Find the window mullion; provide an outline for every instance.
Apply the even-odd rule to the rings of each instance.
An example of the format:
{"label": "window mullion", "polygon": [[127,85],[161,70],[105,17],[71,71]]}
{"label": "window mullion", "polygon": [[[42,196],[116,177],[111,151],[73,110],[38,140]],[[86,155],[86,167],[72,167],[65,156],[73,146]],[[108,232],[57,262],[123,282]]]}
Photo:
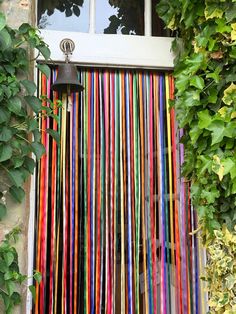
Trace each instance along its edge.
{"label": "window mullion", "polygon": [[89,22],[89,32],[90,34],[94,34],[95,32],[95,25],[96,9],[96,5],[95,1],[97,0],[90,0],[90,11],[89,15],[90,13]]}
{"label": "window mullion", "polygon": [[144,32],[145,36],[151,36],[152,34],[152,1],[150,0],[145,0],[144,21]]}

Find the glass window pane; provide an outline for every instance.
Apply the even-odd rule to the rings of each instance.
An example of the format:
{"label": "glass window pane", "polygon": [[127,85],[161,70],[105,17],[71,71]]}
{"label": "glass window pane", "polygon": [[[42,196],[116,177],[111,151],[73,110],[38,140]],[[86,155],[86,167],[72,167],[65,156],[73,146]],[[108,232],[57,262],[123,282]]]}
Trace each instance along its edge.
{"label": "glass window pane", "polygon": [[113,34],[143,35],[144,35],[144,0],[96,0],[96,33]]}
{"label": "glass window pane", "polygon": [[38,24],[39,28],[43,29],[54,30],[66,31],[89,32],[89,0],[76,0],[72,1],[68,0],[38,0]]}
{"label": "glass window pane", "polygon": [[167,29],[166,30],[164,22],[160,19],[158,15],[157,16],[156,6],[159,1],[157,0],[152,0],[152,36],[170,37],[171,36],[171,32]]}

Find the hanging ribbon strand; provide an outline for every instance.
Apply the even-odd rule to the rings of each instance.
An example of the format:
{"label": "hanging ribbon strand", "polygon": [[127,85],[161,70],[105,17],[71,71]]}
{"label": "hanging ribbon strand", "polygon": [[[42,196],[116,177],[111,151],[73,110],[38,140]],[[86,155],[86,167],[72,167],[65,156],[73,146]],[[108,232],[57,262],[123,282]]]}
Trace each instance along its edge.
{"label": "hanging ribbon strand", "polygon": [[[50,89],[51,84],[55,81],[57,70],[52,68],[49,80],[39,72],[38,93],[54,100],[62,99],[63,107],[53,109],[57,119],[41,118],[42,141],[46,149],[46,153],[38,164],[37,173],[37,200],[35,260],[35,268],[42,273],[42,283],[36,286],[36,299],[33,311],[38,314],[48,313],[125,314],[204,314],[203,290],[199,277],[202,266],[201,249],[196,235],[190,235],[197,227],[196,214],[190,202],[190,187],[180,175],[180,167],[184,161],[184,149],[179,140],[185,132],[177,129],[174,109],[169,106],[169,99],[173,99],[174,83],[172,76],[152,71],[85,69],[78,71],[79,79],[85,87],[83,94],[72,94],[72,107],[67,111],[67,94],[59,95]],[[44,132],[49,127],[58,132],[60,137],[59,145]]]}

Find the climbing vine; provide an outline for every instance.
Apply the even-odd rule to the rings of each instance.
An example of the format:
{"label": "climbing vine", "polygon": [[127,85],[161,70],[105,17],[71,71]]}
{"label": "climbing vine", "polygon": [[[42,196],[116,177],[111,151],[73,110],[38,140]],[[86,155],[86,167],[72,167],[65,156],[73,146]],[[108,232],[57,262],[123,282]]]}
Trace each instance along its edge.
{"label": "climbing vine", "polygon": [[[35,162],[31,156],[32,152],[38,160],[43,154],[45,150],[41,142],[41,138],[38,123],[39,116],[43,114],[53,115],[53,104],[49,107],[43,106],[42,99],[38,99],[34,94],[36,90],[36,85],[32,80],[28,80],[30,63],[29,48],[35,48],[44,56],[46,60],[50,57],[50,52],[47,46],[39,36],[37,30],[28,24],[23,24],[16,30],[12,29],[6,25],[6,19],[3,13],[0,12],[0,220],[6,215],[8,194],[17,202],[21,202],[25,194],[23,185],[34,170]],[[37,65],[47,75],[50,69],[45,65]]]}
{"label": "climbing vine", "polygon": [[[54,115],[54,110],[57,105],[44,97],[40,99],[35,96],[36,86],[34,82],[29,79],[30,75],[31,53],[34,49],[47,60],[50,58],[50,50],[40,37],[37,29],[25,23],[20,26],[18,30],[8,27],[4,13],[0,12],[0,221],[7,213],[8,203],[10,199],[19,203],[24,199],[25,194],[24,185],[28,178],[34,172],[35,162],[33,155],[39,160],[45,151],[44,147],[41,143],[41,133],[39,129],[39,119],[43,119],[44,116],[50,116],[56,119]],[[21,303],[21,297],[19,291],[19,286],[28,278],[20,273],[18,262],[18,255],[14,245],[20,230],[17,228],[11,231],[0,244],[0,295],[5,306],[5,310],[7,314],[11,313],[15,305]],[[42,64],[37,66],[41,72],[48,76],[50,71],[47,65]],[[48,129],[46,131],[57,140],[58,136],[55,131]],[[38,283],[40,280],[40,273],[35,273],[34,278]],[[29,288],[34,296],[34,287]]]}
{"label": "climbing vine", "polygon": [[[20,228],[14,228],[11,232],[7,234],[3,240],[0,245],[0,296],[2,297],[5,307],[6,314],[10,314],[15,306],[21,303],[21,296],[19,292],[19,286],[24,283],[27,278],[28,277],[20,273],[18,262],[18,254],[14,246],[17,240],[20,233]],[[41,274],[35,271],[33,277],[39,284],[41,280]],[[35,286],[30,286],[29,288],[34,296],[35,292]]]}
{"label": "climbing vine", "polygon": [[[184,176],[192,183],[191,194],[193,203],[198,213],[199,222],[203,242],[206,246],[208,255],[207,273],[206,278],[208,282],[209,294],[210,313],[235,313],[236,283],[236,274],[235,269],[236,259],[235,252],[231,247],[231,266],[224,270],[224,278],[231,278],[229,286],[221,276],[214,276],[214,281],[211,280],[212,265],[217,266],[214,262],[214,247],[227,253],[228,247],[224,239],[226,232],[233,236],[236,223],[236,61],[236,0],[161,0],[157,6],[158,13],[165,23],[167,27],[176,32],[177,36],[173,43],[173,50],[176,56],[175,61],[174,73],[176,90],[174,105],[176,109],[179,126],[185,130],[185,134],[181,140],[185,147],[185,161],[182,171]],[[216,230],[221,233],[221,244],[216,236]]]}

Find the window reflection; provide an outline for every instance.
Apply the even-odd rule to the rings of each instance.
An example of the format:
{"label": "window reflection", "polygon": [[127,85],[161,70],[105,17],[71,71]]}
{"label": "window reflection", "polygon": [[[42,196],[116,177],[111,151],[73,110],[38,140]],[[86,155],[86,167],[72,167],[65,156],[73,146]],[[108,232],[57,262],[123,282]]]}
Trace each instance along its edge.
{"label": "window reflection", "polygon": [[158,17],[156,9],[156,5],[158,4],[159,0],[152,0],[152,36],[170,37],[171,36],[171,32],[166,28],[164,22]]}
{"label": "window reflection", "polygon": [[144,0],[100,0],[96,2],[96,33],[113,34],[144,35]]}
{"label": "window reflection", "polygon": [[43,29],[56,30],[70,31],[85,32],[89,32],[89,0],[72,0],[74,1],[66,0],[38,0],[38,24],[39,28]]}

